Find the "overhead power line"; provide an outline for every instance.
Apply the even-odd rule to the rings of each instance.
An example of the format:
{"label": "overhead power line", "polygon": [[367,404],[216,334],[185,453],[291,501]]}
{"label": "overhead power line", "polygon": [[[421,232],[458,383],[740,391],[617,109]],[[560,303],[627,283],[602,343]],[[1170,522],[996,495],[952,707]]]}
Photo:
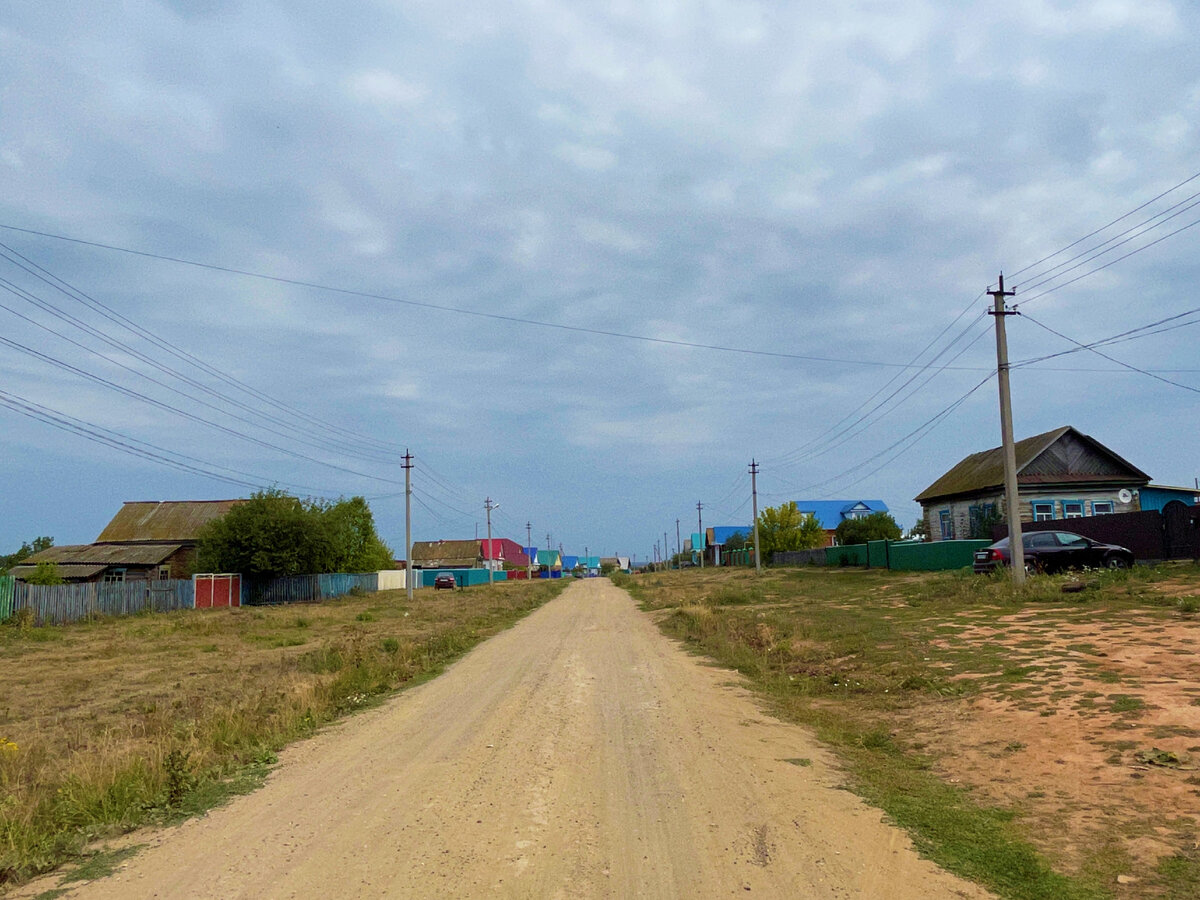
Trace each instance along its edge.
{"label": "overhead power line", "polygon": [[1124,362],[1099,350],[1096,344],[1084,344],[1057,331],[1031,317],[1026,313],[1022,313],[1023,318],[1052,334],[1075,345],[1080,350],[1087,350],[1107,360],[1130,370],[1170,385],[1178,387],[1196,393],[1200,393],[1200,388],[1195,387],[1165,378],[1159,375]]}
{"label": "overhead power line", "polygon": [[0,241],[0,258],[6,261],[117,326],[169,355],[242,392],[271,408],[299,422],[299,426],[259,407],[252,406],[156,360],[116,337],[86,322],[11,282],[3,281],[9,290],[46,312],[71,324],[112,347],[128,353],[161,372],[199,389],[217,399],[296,432],[317,437],[334,446],[341,452],[362,453],[362,448],[375,455],[385,454],[388,459],[398,458],[398,453],[388,443],[369,436],[357,435],[348,428],[332,425],[275,399],[226,373],[141,326],[7,245]]}
{"label": "overhead power line", "polygon": [[1089,233],[1054,252],[1010,274],[1010,279],[1026,272],[1073,248],[1079,244],[1105,231],[1115,225],[1182,187],[1200,178],[1200,172],[1197,172],[1177,184],[1109,222],[1105,225]]}
{"label": "overhead power line", "polygon": [[175,451],[147,442],[51,408],[15,394],[0,389],[0,404],[21,415],[127,454],[192,474],[248,488],[264,488],[273,485],[283,485],[327,496],[335,492],[276,479],[266,478]]}
{"label": "overhead power line", "polygon": [[[912,368],[906,364],[887,361],[832,357],[711,344],[594,328],[489,312],[337,286],[161,254],[92,241],[8,224],[0,223],[1,229],[162,261],[337,294],[510,323],[662,345],[781,359],[899,369]],[[980,371],[980,367],[970,367],[963,370]]]}
{"label": "overhead power line", "polygon": [[138,400],[196,423],[204,425],[231,436],[289,456],[356,476],[393,484],[400,484],[404,482],[355,470],[316,458],[260,439],[238,431],[123,386],[0,335],[0,345],[4,345],[132,399]]}

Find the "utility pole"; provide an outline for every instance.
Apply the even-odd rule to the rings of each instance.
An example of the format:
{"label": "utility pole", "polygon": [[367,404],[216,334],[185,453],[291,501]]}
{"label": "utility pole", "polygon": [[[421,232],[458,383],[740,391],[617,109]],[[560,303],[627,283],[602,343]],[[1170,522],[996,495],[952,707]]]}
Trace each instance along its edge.
{"label": "utility pole", "polygon": [[493,585],[493,569],[492,562],[493,550],[491,534],[491,510],[499,508],[499,504],[493,504],[489,497],[485,499],[485,508],[487,516],[487,545],[488,551],[485,556],[485,560],[488,570],[488,578],[489,586]]}
{"label": "utility pole", "polygon": [[589,549],[588,545],[585,545],[585,559],[584,563],[585,571],[585,577],[590,576],[590,560]]}
{"label": "utility pole", "polygon": [[702,502],[698,501],[696,506],[698,513],[698,519],[699,537],[701,545],[699,559],[699,565],[702,570],[704,562],[704,554],[706,541],[702,523]]}
{"label": "utility pole", "polygon": [[759,466],[753,458],[749,470],[752,477],[752,497],[753,521],[753,532],[756,575],[761,575],[761,570],[759,548],[759,533],[757,503],[756,477],[759,469]]}
{"label": "utility pole", "polygon": [[413,600],[413,587],[414,572],[412,560],[411,513],[411,504],[412,490],[411,483],[412,455],[406,447],[403,467],[405,471],[405,507],[406,523],[405,527],[406,587],[406,596],[409,603]]}
{"label": "utility pole", "polygon": [[1015,315],[1016,311],[1006,309],[1004,297],[1013,296],[1015,291],[1004,291],[1004,280],[1001,272],[997,290],[988,292],[994,299],[994,309],[989,313],[995,317],[996,331],[997,363],[1007,517],[1009,532],[1012,577],[1014,585],[1022,585],[1025,580],[1024,555],[1021,524],[1019,514],[1019,498],[1012,419],[1008,353],[1005,322],[1006,316]]}
{"label": "utility pole", "polygon": [[676,524],[677,538],[676,551],[681,557],[682,551],[682,546],[680,532],[680,519],[676,518]]}
{"label": "utility pole", "polygon": [[532,552],[531,531],[531,523],[527,521],[527,580],[532,581],[532,563],[533,561],[529,554]]}

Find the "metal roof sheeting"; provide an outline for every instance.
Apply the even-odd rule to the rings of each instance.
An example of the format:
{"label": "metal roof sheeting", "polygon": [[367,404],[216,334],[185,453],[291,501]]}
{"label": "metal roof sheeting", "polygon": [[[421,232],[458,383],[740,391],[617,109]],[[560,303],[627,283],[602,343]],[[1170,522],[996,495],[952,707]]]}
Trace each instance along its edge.
{"label": "metal roof sheeting", "polygon": [[[104,565],[82,565],[66,564],[60,565],[56,564],[55,570],[57,575],[65,580],[82,580],[89,579],[102,572],[108,567]],[[8,573],[19,580],[25,580],[36,572],[36,565],[27,565],[23,564],[13,567]]]}
{"label": "metal roof sheeting", "polygon": [[482,564],[480,541],[452,541],[436,541],[414,542],[412,549],[412,561],[414,567],[429,568],[472,568]]}
{"label": "metal roof sheeting", "polygon": [[889,512],[889,507],[881,500],[874,499],[870,500],[837,500],[795,501],[800,513],[813,515],[825,531],[834,531],[842,521],[846,519],[848,513],[860,505],[866,507],[869,513],[882,512]]}
{"label": "metal roof sheeting", "polygon": [[51,562],[57,565],[91,565],[100,567],[130,565],[153,566],[161,563],[184,546],[180,543],[112,543],[85,545],[66,545],[48,548],[27,558],[23,563],[31,566],[39,562]]}
{"label": "metal roof sheeting", "polygon": [[236,505],[246,501],[234,499],[210,501],[136,501],[126,502],[97,538],[97,542],[163,542],[168,541],[195,542],[202,528],[210,522],[224,515]]}
{"label": "metal roof sheeting", "polygon": [[[1053,430],[1018,441],[1014,444],[1018,482],[1046,484],[1091,481],[1137,485],[1149,481],[1149,476],[1094,439],[1070,426],[1064,426]],[[997,447],[967,456],[915,498],[921,503],[940,498],[1002,488],[1004,481],[1003,447]],[[1050,472],[1024,472],[1028,468],[1039,468],[1033,464],[1061,441],[1083,444],[1091,451],[1086,469],[1080,469],[1077,461],[1055,460]],[[1106,458],[1107,466],[1095,465],[1099,458]]]}

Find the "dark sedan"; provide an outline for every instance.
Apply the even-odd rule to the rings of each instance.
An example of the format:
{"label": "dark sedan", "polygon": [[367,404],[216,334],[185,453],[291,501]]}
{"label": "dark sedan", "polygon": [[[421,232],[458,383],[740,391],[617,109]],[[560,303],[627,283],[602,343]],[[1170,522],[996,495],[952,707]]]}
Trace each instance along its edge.
{"label": "dark sedan", "polygon": [[[1101,542],[1069,532],[1055,531],[1025,532],[1022,537],[1026,567],[1031,571],[1053,572],[1069,569],[1096,568],[1126,568],[1132,566],[1134,560],[1132,552],[1125,547]],[[974,572],[987,573],[1000,566],[1011,565],[1009,538],[1007,537],[974,554]]]}
{"label": "dark sedan", "polygon": [[438,574],[435,578],[434,585],[435,590],[442,589],[455,589],[457,586],[456,577],[452,574],[443,572]]}

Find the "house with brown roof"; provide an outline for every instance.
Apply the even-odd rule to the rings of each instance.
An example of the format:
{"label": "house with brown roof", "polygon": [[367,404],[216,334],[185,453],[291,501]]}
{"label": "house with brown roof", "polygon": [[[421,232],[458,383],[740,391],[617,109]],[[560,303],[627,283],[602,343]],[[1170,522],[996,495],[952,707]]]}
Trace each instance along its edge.
{"label": "house with brown roof", "polygon": [[412,568],[429,569],[458,569],[481,568],[483,564],[481,542],[477,540],[440,540],[434,541],[414,542],[412,546]]}
{"label": "house with brown roof", "polygon": [[243,501],[234,499],[213,501],[127,501],[100,534],[96,542],[89,545],[67,545],[49,548],[29,557],[10,572],[19,579],[32,573],[40,561],[54,563],[58,574],[69,582],[189,579],[195,568],[199,535],[204,526],[228,512],[235,505]]}
{"label": "house with brown roof", "polygon": [[[1151,481],[1148,475],[1093,438],[1068,425],[1015,443],[1020,519],[1024,521],[1047,521],[1137,511],[1139,490]],[[1001,446],[967,456],[913,499],[920,503],[930,541],[985,537],[986,524],[1004,512],[1004,460]]]}

